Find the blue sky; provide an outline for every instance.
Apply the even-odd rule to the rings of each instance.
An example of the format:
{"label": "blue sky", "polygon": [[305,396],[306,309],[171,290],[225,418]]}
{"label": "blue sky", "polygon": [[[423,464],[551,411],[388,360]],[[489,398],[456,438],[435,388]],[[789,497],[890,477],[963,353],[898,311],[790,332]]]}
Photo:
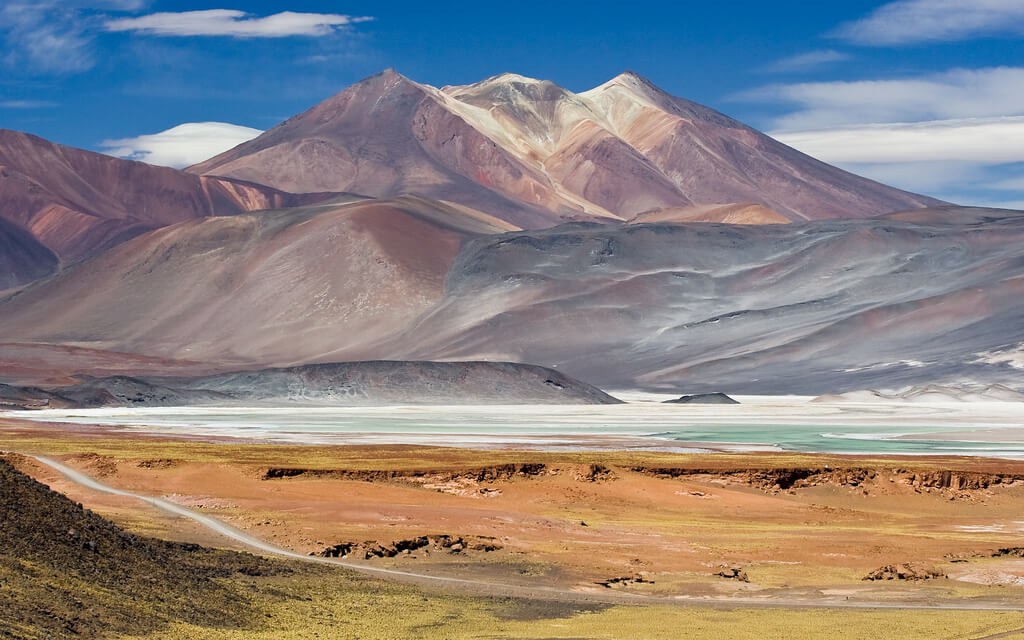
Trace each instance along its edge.
{"label": "blue sky", "polygon": [[[3,0],[0,13],[0,126],[27,131],[61,143],[179,166],[271,126],[368,75],[391,66],[415,80],[435,85],[470,83],[504,71],[552,80],[571,90],[586,90],[630,68],[672,93],[712,106],[825,160],[898,186],[965,203],[1024,207],[1024,0],[919,0],[831,2],[513,3],[341,2],[165,2],[145,0]],[[172,135],[164,132],[184,123],[227,123],[180,127]]]}

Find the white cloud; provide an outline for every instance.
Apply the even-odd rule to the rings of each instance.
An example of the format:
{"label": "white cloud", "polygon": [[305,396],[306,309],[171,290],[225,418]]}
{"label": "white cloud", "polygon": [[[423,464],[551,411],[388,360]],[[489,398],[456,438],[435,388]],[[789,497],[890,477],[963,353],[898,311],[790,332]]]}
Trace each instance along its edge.
{"label": "white cloud", "polygon": [[0,5],[0,31],[3,37],[3,59],[8,67],[25,68],[46,73],[57,73],[81,71],[90,68],[93,64],[92,52],[89,47],[90,42],[77,10],[63,6],[54,1],[34,2],[23,2],[13,1]]}
{"label": "white cloud", "polygon": [[134,11],[142,8],[146,0],[7,0],[0,3],[0,61],[14,69],[57,74],[83,71],[92,67],[95,61],[92,46],[92,32],[96,25],[95,11]]}
{"label": "white cloud", "polygon": [[784,143],[817,158],[858,174],[911,191],[928,194],[951,202],[1018,209],[1024,194],[1024,179],[1018,176],[1024,161],[1024,116],[1008,117],[858,125],[819,130],[776,132],[771,135]]}
{"label": "white cloud", "polygon": [[964,195],[973,192],[973,187],[985,184],[990,178],[983,166],[960,162],[923,160],[894,163],[882,162],[854,162],[834,161],[833,164],[853,173],[876,180],[883,183],[916,193],[922,193],[953,202],[971,202],[971,196]]}
{"label": "white cloud", "polygon": [[230,149],[261,134],[261,130],[227,123],[213,122],[201,122],[199,123],[185,123],[159,133],[142,135],[132,138],[105,140],[100,145],[108,155],[178,168],[189,166],[205,160]]}
{"label": "white cloud", "polygon": [[128,31],[160,36],[226,36],[242,38],[269,38],[293,36],[321,36],[328,35],[347,25],[365,21],[370,18],[335,14],[303,13],[287,11],[263,17],[256,17],[243,11],[224,9],[211,9],[185,12],[164,12],[134,17],[117,18],[106,22],[104,27],[109,31]]}
{"label": "white cloud", "polygon": [[1008,34],[1019,35],[1024,34],[1024,3],[1019,0],[899,0],[881,6],[863,19],[842,25],[833,31],[832,35],[857,44],[876,46],[904,45],[929,42],[962,40],[974,37]]}
{"label": "white cloud", "polygon": [[847,60],[851,58],[849,54],[831,49],[817,50],[795,55],[775,61],[766,67],[766,70],[777,73],[803,72],[815,69],[834,63]]}
{"label": "white cloud", "polygon": [[49,108],[57,106],[57,103],[51,101],[35,100],[0,100],[0,108],[11,109],[30,109]]}
{"label": "white cloud", "polygon": [[1024,198],[1024,179],[1020,178],[1024,165],[1024,67],[999,67],[973,70],[957,69],[918,77],[861,81],[778,84],[749,92],[738,99],[795,104],[794,110],[774,119],[771,135],[783,142],[824,161],[887,184],[960,203],[1012,208]]}
{"label": "white cloud", "polygon": [[998,181],[992,184],[991,188],[999,190],[1019,191],[1024,192],[1024,177],[1018,177]]}
{"label": "white cloud", "polygon": [[1024,116],[947,120],[907,123],[868,124],[821,130],[780,132],[772,134],[777,139],[804,152],[829,162],[856,162],[891,163],[929,161],[958,161],[992,165],[1024,161]]}
{"label": "white cloud", "polygon": [[873,122],[896,122],[1018,115],[1024,115],[1024,67],[992,67],[972,70],[958,69],[911,78],[878,80],[818,82],[771,85],[740,94],[735,99],[753,101],[765,101],[795,104],[798,110],[778,118],[773,125],[775,129],[804,130]]}

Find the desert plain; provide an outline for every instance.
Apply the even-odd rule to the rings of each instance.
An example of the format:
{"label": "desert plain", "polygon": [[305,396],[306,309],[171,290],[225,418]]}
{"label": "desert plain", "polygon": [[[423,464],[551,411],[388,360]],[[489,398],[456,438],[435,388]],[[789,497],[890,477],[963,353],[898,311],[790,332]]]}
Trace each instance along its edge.
{"label": "desert plain", "polygon": [[[236,573],[216,578],[239,593],[237,602],[260,613],[239,620],[197,621],[147,610],[130,623],[105,621],[110,637],[187,638],[392,638],[630,638],[725,637],[948,638],[1024,638],[1024,461],[970,456],[812,453],[677,447],[596,447],[593,440],[547,448],[542,440],[505,446],[448,435],[432,444],[300,444],[74,423],[0,417],[0,446],[13,466],[133,534],[258,554],[280,570]],[[140,498],[151,497],[230,526],[229,535]],[[61,464],[118,493],[103,492],[60,470]],[[88,629],[90,615],[78,611],[79,624]]]}

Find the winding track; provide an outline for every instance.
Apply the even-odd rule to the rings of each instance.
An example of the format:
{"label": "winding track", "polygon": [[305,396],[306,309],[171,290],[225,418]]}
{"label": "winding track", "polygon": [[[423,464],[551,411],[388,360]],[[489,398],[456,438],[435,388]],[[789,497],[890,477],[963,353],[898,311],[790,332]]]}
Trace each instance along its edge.
{"label": "winding track", "polygon": [[551,586],[525,586],[412,572],[301,554],[266,542],[217,519],[165,500],[112,487],[50,458],[28,454],[23,454],[57,471],[70,481],[94,491],[141,500],[167,513],[192,520],[212,531],[259,552],[307,562],[335,565],[361,573],[419,586],[453,589],[480,596],[525,598],[585,603],[693,606],[721,608],[751,607],[756,608],[840,608],[863,609],[1008,611],[1024,611],[1024,603],[1017,605],[995,602],[970,602],[927,604],[839,600],[824,598],[815,599],[730,597],[658,596],[618,592],[606,593],[589,593]]}

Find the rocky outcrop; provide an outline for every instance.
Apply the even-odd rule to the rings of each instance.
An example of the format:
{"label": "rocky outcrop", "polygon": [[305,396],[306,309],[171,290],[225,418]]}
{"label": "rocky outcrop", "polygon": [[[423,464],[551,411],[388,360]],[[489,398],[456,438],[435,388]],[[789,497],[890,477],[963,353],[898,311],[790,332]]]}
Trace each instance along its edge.
{"label": "rocky outcrop", "polygon": [[317,554],[321,557],[366,560],[377,558],[390,558],[401,555],[410,555],[414,552],[428,553],[463,554],[473,552],[485,553],[499,550],[503,547],[494,537],[465,536],[445,535],[426,535],[413,538],[397,540],[389,543],[381,543],[377,541],[351,542],[340,543],[326,548]]}
{"label": "rocky outcrop", "polygon": [[1024,558],[1024,547],[1004,547],[999,549],[970,553],[960,553],[948,554],[944,557],[950,562],[955,563],[964,563],[973,559],[986,558]]}
{"label": "rocky outcrop", "polygon": [[725,566],[714,575],[728,579],[733,579],[742,582],[749,582],[749,578],[746,572],[741,567],[735,566]]}
{"label": "rocky outcrop", "polygon": [[286,478],[305,477],[373,482],[390,481],[405,481],[423,484],[446,482],[463,479],[478,482],[486,482],[519,478],[530,478],[549,473],[549,467],[543,463],[510,463],[508,464],[453,471],[423,470],[355,470],[270,467],[263,472],[262,479],[271,480]]}
{"label": "rocky outcrop", "polygon": [[675,399],[665,401],[665,403],[674,404],[740,404],[739,402],[725,394],[717,393],[711,393],[691,395],[685,395]]}
{"label": "rocky outcrop", "polygon": [[1013,557],[1024,558],[1024,547],[1008,547],[1006,548],[1001,548],[991,555],[994,557]]}
{"label": "rocky outcrop", "polygon": [[606,588],[611,588],[615,586],[628,586],[642,584],[654,584],[653,580],[649,579],[645,573],[639,573],[628,576],[622,576],[596,581],[595,584],[602,586]]}
{"label": "rocky outcrop", "polygon": [[903,563],[886,565],[875,570],[866,575],[863,580],[869,581],[892,580],[901,580],[920,581],[946,577],[945,573],[930,565],[918,563]]}
{"label": "rocky outcrop", "polygon": [[651,474],[668,478],[713,479],[751,486],[770,492],[774,492],[820,486],[835,486],[857,488],[866,490],[889,485],[902,486],[916,491],[929,490],[947,491],[952,493],[987,490],[999,486],[1013,486],[1024,482],[1024,473],[999,473],[965,470],[934,470],[924,471],[895,467],[808,467],[753,469],[721,469],[690,467],[655,467],[641,466],[630,468],[635,472]]}
{"label": "rocky outcrop", "polygon": [[575,480],[583,482],[594,482],[612,480],[616,478],[615,472],[611,469],[601,464],[591,463],[574,469],[572,475]]}

